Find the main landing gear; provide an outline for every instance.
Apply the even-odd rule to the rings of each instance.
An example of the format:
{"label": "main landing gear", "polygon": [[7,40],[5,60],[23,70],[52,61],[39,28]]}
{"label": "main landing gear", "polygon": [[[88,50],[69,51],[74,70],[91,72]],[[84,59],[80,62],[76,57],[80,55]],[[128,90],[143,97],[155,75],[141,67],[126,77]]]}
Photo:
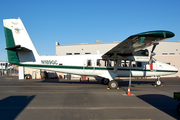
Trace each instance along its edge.
{"label": "main landing gear", "polygon": [[109,79],[103,78],[102,80],[102,84],[108,85],[108,88],[113,89],[117,89],[118,87],[118,82],[114,81],[116,80],[109,81]]}
{"label": "main landing gear", "polygon": [[118,87],[118,82],[117,82],[114,80],[113,80],[108,83],[108,87],[111,89],[117,89]]}
{"label": "main landing gear", "polygon": [[156,77],[158,78],[155,80],[155,85],[157,86],[161,86],[162,84],[161,79],[160,81],[160,77]]}
{"label": "main landing gear", "polygon": [[102,80],[102,84],[107,85],[108,85],[109,81],[109,79],[103,78]]}

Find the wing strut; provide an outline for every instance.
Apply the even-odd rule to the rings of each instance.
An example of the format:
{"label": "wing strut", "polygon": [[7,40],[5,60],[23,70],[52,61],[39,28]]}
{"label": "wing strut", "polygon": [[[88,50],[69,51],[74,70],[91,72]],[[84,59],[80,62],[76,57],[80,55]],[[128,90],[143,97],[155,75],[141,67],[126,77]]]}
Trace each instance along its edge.
{"label": "wing strut", "polygon": [[123,57],[118,57],[118,59],[113,71],[113,73],[116,73],[120,64]]}

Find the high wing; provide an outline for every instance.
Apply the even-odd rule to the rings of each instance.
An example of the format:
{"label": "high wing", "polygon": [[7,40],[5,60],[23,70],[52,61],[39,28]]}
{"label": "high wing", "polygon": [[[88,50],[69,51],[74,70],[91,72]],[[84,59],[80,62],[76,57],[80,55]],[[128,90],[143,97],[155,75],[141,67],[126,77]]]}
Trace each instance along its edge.
{"label": "high wing", "polygon": [[131,36],[127,38],[127,39],[120,43],[116,46],[103,55],[102,56],[103,58],[107,58],[118,55],[123,56],[132,55],[133,53],[150,46],[154,44],[156,44],[160,42],[158,41],[162,41],[164,40],[172,37],[176,35],[175,34],[169,31],[164,31],[160,30],[162,31],[150,31],[141,33],[134,35]]}

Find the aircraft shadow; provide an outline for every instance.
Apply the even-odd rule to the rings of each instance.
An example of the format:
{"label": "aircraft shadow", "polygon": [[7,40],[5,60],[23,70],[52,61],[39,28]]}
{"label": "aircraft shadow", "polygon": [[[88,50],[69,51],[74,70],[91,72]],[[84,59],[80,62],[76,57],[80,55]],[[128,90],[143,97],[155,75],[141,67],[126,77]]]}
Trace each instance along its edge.
{"label": "aircraft shadow", "polygon": [[180,119],[180,118],[177,113],[176,110],[176,109],[178,102],[177,102],[172,98],[168,96],[164,95],[156,94],[148,94],[146,95],[142,95],[136,96],[140,99],[146,102],[156,108],[167,114],[176,119]]}
{"label": "aircraft shadow", "polygon": [[56,83],[62,83],[75,84],[102,84],[98,81],[90,81],[92,80],[88,81],[84,81],[76,80],[72,80],[58,79],[46,79],[40,82],[42,82]]}
{"label": "aircraft shadow", "polygon": [[[135,84],[138,85],[150,85],[154,86],[155,85],[154,81],[143,80],[141,81],[132,80],[131,83],[131,84],[133,88]],[[125,80],[127,81],[121,80],[117,80],[117,81],[119,85],[119,87],[128,87],[129,85],[129,81]],[[163,85],[163,82],[162,83]]]}
{"label": "aircraft shadow", "polygon": [[21,112],[33,99],[36,96],[32,95],[34,96],[10,96],[1,100],[0,101],[0,119],[3,120],[14,120]]}
{"label": "aircraft shadow", "polygon": [[[102,84],[101,81],[102,80],[93,81],[95,80],[91,81],[91,79],[88,83],[88,81],[72,80],[60,79],[45,79],[40,82],[56,83],[60,83],[75,84]],[[131,82],[133,88],[134,86],[133,84],[141,85],[141,84],[143,85],[148,84],[153,86],[154,84],[154,79],[153,81],[149,80],[151,81],[144,80],[140,81],[132,80]],[[116,80],[118,83],[119,87],[128,87],[129,85],[129,81],[120,79]]]}

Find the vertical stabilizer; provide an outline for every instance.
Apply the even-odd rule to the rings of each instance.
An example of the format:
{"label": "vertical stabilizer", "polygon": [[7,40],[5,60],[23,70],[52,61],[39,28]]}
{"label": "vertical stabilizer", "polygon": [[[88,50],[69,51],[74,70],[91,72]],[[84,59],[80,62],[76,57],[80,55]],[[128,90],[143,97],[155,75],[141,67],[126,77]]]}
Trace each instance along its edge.
{"label": "vertical stabilizer", "polygon": [[7,19],[3,20],[4,26],[5,36],[6,40],[6,44],[8,56],[8,61],[11,63],[15,64],[19,64],[21,62],[36,62],[39,56],[28,34],[20,18],[16,19]]}

